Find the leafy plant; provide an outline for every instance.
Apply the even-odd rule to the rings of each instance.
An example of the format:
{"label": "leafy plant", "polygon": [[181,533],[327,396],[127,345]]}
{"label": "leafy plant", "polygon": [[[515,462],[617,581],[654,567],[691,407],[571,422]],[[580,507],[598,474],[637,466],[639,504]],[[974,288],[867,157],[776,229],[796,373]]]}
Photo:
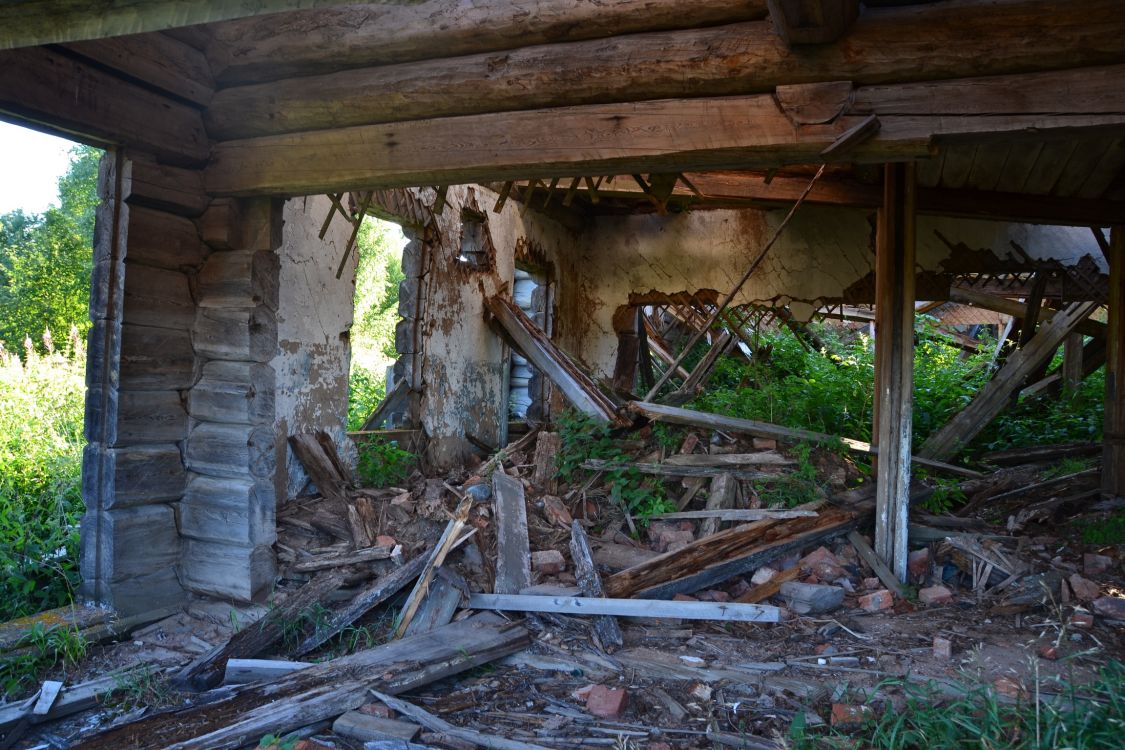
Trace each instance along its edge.
{"label": "leafy plant", "polygon": [[792,452],[797,461],[797,466],[795,470],[767,479],[753,480],[752,485],[759,496],[767,507],[777,507],[790,508],[817,500],[823,495],[818,479],[816,468],[812,461],[812,446],[804,441],[794,446]]}
{"label": "leafy plant", "polygon": [[65,667],[74,665],[85,657],[89,645],[77,628],[61,626],[47,627],[37,622],[15,645],[11,651],[0,658],[0,685],[6,698],[13,698],[37,684],[42,673],[60,666]]}
{"label": "leafy plant", "polygon": [[168,685],[150,665],[142,664],[138,668],[120,675],[116,678],[113,694],[113,704],[124,713],[141,708],[166,705],[170,702],[172,694]]}
{"label": "leafy plant", "polygon": [[944,477],[936,477],[931,479],[934,489],[933,493],[921,503],[922,508],[935,515],[942,515],[948,513],[956,507],[964,503],[967,499],[965,493],[960,487],[960,482],[956,479]]}
{"label": "leafy plant", "polygon": [[267,734],[261,738],[257,747],[262,749],[275,750],[294,750],[300,739],[297,735],[290,735],[283,737],[279,737],[272,734]]}
{"label": "leafy plant", "polygon": [[373,487],[385,487],[400,484],[407,478],[417,462],[417,455],[401,449],[394,443],[369,440],[357,445],[358,453],[357,474],[364,483]]}
{"label": "leafy plant", "polygon": [[1090,468],[1093,462],[1089,459],[1074,457],[1066,457],[1061,459],[1056,463],[1041,472],[1041,478],[1045,480],[1061,477],[1080,472]]}
{"label": "leafy plant", "polygon": [[1081,520],[1075,522],[1075,526],[1080,533],[1082,542],[1086,544],[1101,546],[1125,544],[1125,511],[1118,511],[1108,517],[1095,520]]}

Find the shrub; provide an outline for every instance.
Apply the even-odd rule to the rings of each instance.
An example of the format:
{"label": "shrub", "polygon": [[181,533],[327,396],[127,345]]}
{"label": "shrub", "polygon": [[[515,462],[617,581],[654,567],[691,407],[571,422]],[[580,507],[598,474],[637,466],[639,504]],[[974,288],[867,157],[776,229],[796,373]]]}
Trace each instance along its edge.
{"label": "shrub", "polygon": [[44,337],[46,354],[39,354],[30,344],[23,359],[0,348],[0,622],[69,603],[78,580],[78,528],[83,508],[79,483],[83,434],[85,353],[76,332],[64,351],[56,351],[48,335]]}
{"label": "shrub", "polygon": [[374,487],[387,487],[401,484],[409,475],[417,462],[417,456],[410,452],[399,448],[395,443],[369,440],[357,443],[358,454],[357,474],[366,485]]}

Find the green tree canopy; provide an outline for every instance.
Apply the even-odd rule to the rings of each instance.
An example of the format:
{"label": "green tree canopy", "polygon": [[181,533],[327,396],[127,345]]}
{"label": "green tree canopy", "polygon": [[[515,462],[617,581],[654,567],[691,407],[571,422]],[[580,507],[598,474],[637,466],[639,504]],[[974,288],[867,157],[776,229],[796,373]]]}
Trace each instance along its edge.
{"label": "green tree canopy", "polygon": [[37,342],[48,329],[57,338],[65,336],[73,325],[83,334],[89,327],[88,311],[95,209],[98,203],[96,184],[101,151],[88,146],[76,146],[71,152],[71,164],[66,174],[59,179],[58,205],[49,207],[43,214],[30,215],[18,210],[0,216],[0,340],[9,351],[20,351],[25,337]]}

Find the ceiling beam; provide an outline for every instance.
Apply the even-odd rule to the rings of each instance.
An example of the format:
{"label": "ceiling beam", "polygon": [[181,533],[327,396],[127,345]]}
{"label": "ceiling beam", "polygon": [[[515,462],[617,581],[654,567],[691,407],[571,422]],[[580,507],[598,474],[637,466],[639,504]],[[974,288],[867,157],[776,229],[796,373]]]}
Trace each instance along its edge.
{"label": "ceiling beam", "polygon": [[[956,80],[913,89],[909,95],[893,86],[877,92],[856,91],[866,111],[843,114],[824,124],[795,125],[773,95],[594,105],[432,119],[227,141],[216,145],[207,179],[208,191],[219,194],[307,194],[359,189],[590,175],[764,168],[824,162],[823,151],[872,114],[879,116],[880,131],[836,160],[863,163],[929,158],[935,140],[949,138],[1079,137],[1089,129],[1125,130],[1125,65],[1103,69],[974,79],[971,88]],[[942,100],[951,113],[942,112]]]}
{"label": "ceiling beam", "polygon": [[[208,53],[220,85],[269,81],[296,76],[307,76],[347,69],[503,51],[537,45],[566,43],[655,31],[698,28],[766,19],[766,0],[613,0],[513,0],[509,2],[468,3],[463,0],[431,0],[408,6],[359,5],[228,22],[211,26],[213,41]],[[505,67],[504,57],[491,55],[491,65]]]}
{"label": "ceiling beam", "polygon": [[[10,49],[109,37],[183,27],[197,24],[300,9],[321,8],[347,4],[355,0],[103,0],[96,2],[84,0],[10,0],[0,3],[0,49]],[[373,0],[381,3],[408,4],[418,0]]]}
{"label": "ceiling beam", "polygon": [[[955,2],[917,8],[895,8],[863,16],[845,41],[808,52],[792,52],[776,37],[768,20],[697,29],[621,35],[609,38],[522,47],[502,55],[486,53],[356,69],[222,89],[215,96],[206,115],[210,135],[218,140],[378,123],[585,104],[778,92],[779,97],[800,107],[791,113],[799,123],[811,114],[800,94],[821,98],[841,96],[830,116],[848,104],[849,86],[899,86],[908,81],[945,80],[1119,63],[1125,60],[1125,16],[1119,3],[1102,0],[1071,0],[1077,17],[1042,37],[1041,30],[1059,18],[1059,6],[1023,0],[1024,14],[1010,18],[1011,3],[969,5],[957,13],[945,10]],[[952,112],[950,100],[930,97],[924,89],[902,90],[901,95],[916,111],[935,104]],[[886,90],[868,89],[887,106],[898,106]],[[321,53],[336,59],[336,44],[325,44]],[[858,100],[852,109],[863,112],[866,103]],[[448,45],[426,46],[429,54]],[[452,30],[432,32],[444,39]],[[836,82],[830,86],[812,87],[822,81]],[[1037,39],[1032,50],[1026,39]]]}
{"label": "ceiling beam", "polygon": [[832,43],[844,36],[860,14],[860,0],[768,0],[770,15],[778,34],[789,46]]}

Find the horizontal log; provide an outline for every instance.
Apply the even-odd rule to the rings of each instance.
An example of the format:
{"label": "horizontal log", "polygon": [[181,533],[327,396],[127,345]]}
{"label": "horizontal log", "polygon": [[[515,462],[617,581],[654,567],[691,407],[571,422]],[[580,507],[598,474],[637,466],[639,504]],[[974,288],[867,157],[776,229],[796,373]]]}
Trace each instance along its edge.
{"label": "horizontal log", "polygon": [[776,474],[756,470],[742,469],[731,467],[683,466],[664,463],[628,463],[599,459],[590,459],[582,463],[582,468],[591,471],[610,471],[628,468],[647,475],[678,477],[713,477],[728,473],[736,479],[745,480],[766,479],[777,476]]}
{"label": "horizontal log", "polygon": [[592,598],[493,594],[472,594],[469,599],[469,608],[506,611],[558,613],[581,616],[603,615],[700,620],[753,622],[779,622],[779,608],[766,605],[706,602]]}
{"label": "horizontal log", "polygon": [[[368,124],[573,105],[774,92],[774,88],[825,81],[849,81],[870,88],[886,112],[945,114],[944,106],[976,101],[973,82],[962,83],[960,99],[948,100],[943,89],[923,99],[899,82],[1030,72],[1119,62],[1125,52],[1125,19],[1112,1],[1088,2],[1090,15],[1070,27],[1052,42],[1052,50],[1030,49],[1022,33],[1058,20],[1058,5],[1027,2],[1015,29],[1005,24],[1010,6],[970,3],[953,12],[946,4],[925,9],[887,9],[866,14],[845,43],[824,48],[819,55],[807,56],[784,45],[769,20],[718,27],[631,35],[569,43],[552,43],[518,49],[500,56],[489,54],[381,66],[225,89],[217,93],[205,116],[209,136],[222,140]],[[982,65],[975,52],[985,46],[992,51],[991,65]],[[869,104],[857,95],[852,111],[866,111]],[[1080,34],[1084,41],[1076,55],[1073,39]],[[1096,35],[1106,46],[1091,46],[1089,36]],[[849,104],[846,94],[831,115]],[[1050,105],[1029,111],[1059,112]],[[936,48],[935,33],[948,43]],[[892,92],[877,84],[895,84]]]}
{"label": "horizontal log", "polygon": [[[100,145],[119,144],[150,152],[175,164],[202,164],[208,157],[208,143],[200,113],[191,107],[56,50],[35,48],[0,52],[0,111],[19,121],[36,124],[56,132]],[[3,4],[0,8],[9,8],[12,4]]]}
{"label": "horizontal log", "polygon": [[[122,326],[122,337],[120,361],[120,388],[134,390],[157,390],[170,391],[190,388],[197,378],[196,361],[189,331],[126,324]],[[145,315],[136,315],[140,319],[145,319]]]}
{"label": "horizontal log", "polygon": [[272,483],[266,480],[257,480],[225,478],[219,479],[196,474],[188,482],[180,508],[181,532],[183,536],[205,541],[226,542],[246,546],[269,545],[276,540],[276,496]]}
{"label": "horizontal log", "polygon": [[155,33],[75,42],[64,46],[71,52],[186,101],[204,107],[210,102],[214,87],[209,67],[203,52],[165,34]]}
{"label": "horizontal log", "polygon": [[275,371],[267,364],[214,360],[203,365],[201,377],[188,394],[188,410],[193,419],[215,422],[255,425],[272,424],[275,416]]}
{"label": "horizontal log", "polygon": [[193,326],[196,306],[189,284],[188,276],[184,273],[126,261],[125,267],[124,290],[124,321],[151,327],[189,331]]}
{"label": "horizontal log", "polygon": [[271,310],[276,310],[280,291],[280,258],[276,253],[265,250],[231,250],[212,253],[201,268],[198,277],[198,298],[200,307],[221,308],[244,308],[262,305]]}
{"label": "horizontal log", "polygon": [[593,0],[520,0],[504,3],[466,3],[461,0],[430,0],[400,7],[365,6],[293,13],[282,16],[225,23],[213,27],[214,43],[208,51],[219,82],[224,85],[320,74],[340,69],[422,60],[435,56],[449,57],[504,50],[532,45],[596,39],[655,30],[710,26],[766,18],[765,0],[616,0],[612,4]]}
{"label": "horizontal log", "polygon": [[130,204],[150,207],[158,210],[189,217],[199,216],[205,210],[210,200],[203,191],[202,172],[159,164],[134,153],[125,161],[125,174],[123,182],[128,190],[123,197]]}
{"label": "horizontal log", "polygon": [[83,535],[82,555],[84,571],[98,571],[101,577],[107,580],[120,580],[143,575],[164,567],[171,567],[179,560],[180,544],[174,508],[167,504],[154,504],[94,513],[100,516],[97,535]]}
{"label": "horizontal log", "polygon": [[[772,95],[593,105],[433,119],[229,141],[217,144],[205,179],[209,190],[216,194],[309,193],[336,190],[573,176],[693,170],[756,168],[823,161],[821,152],[866,118],[867,114],[844,114],[827,124],[795,126]],[[1125,129],[1125,90],[1117,85],[1125,66],[1097,71],[1079,70],[1067,76],[1034,74],[980,79],[973,86],[975,115],[964,114],[970,105],[959,101],[950,115],[882,112],[881,100],[901,108],[901,96],[886,90],[863,99],[882,124],[879,133],[832,159],[856,162],[900,161],[928,157],[936,140],[953,138],[1041,137],[1093,128]],[[1082,110],[1096,93],[1105,114],[1051,114]],[[933,87],[913,91],[918,100],[935,97]],[[1054,104],[1047,114],[1034,107],[1049,97]],[[1005,104],[997,114],[991,105],[993,97]],[[1026,109],[1020,110],[1020,92],[1028,99]],[[942,82],[959,92],[960,82]]]}
{"label": "horizontal log", "polygon": [[199,308],[192,334],[193,345],[197,354],[214,359],[253,362],[268,362],[277,354],[277,320],[275,312],[263,305],[258,307],[241,309]]}
{"label": "horizontal log", "polygon": [[276,570],[272,548],[268,545],[251,547],[223,542],[210,542],[186,538],[180,564],[184,586],[191,591],[239,601],[249,601],[275,582]]}
{"label": "horizontal log", "polygon": [[119,390],[117,394],[117,417],[115,446],[176,442],[187,437],[187,414],[178,391],[137,391]]}
{"label": "horizontal log", "polygon": [[346,4],[355,0],[219,0],[185,3],[180,0],[103,0],[95,4],[80,0],[24,0],[0,4],[0,49],[4,49],[109,37],[190,26],[198,24],[299,9],[320,8]]}
{"label": "horizontal log", "polygon": [[796,464],[795,460],[789,458],[775,451],[765,451],[751,454],[678,454],[667,457],[662,463],[670,466],[693,467],[712,467],[716,468],[752,465],[760,465],[783,466]]}
{"label": "horizontal log", "polygon": [[128,213],[127,255],[129,262],[176,270],[196,268],[202,263],[208,251],[192,221],[184,217],[140,205],[130,205]]}
{"label": "horizontal log", "polygon": [[179,447],[173,444],[137,446],[122,448],[105,448],[97,444],[90,444],[84,449],[82,478],[83,484],[83,496],[88,499],[100,498],[106,510],[165,501],[177,501],[182,498],[187,481],[187,475]]}
{"label": "horizontal log", "polygon": [[276,433],[272,426],[264,427],[219,423],[202,422],[196,425],[192,431],[186,452],[186,464],[189,469],[205,475],[217,477],[272,479],[276,464]]}

